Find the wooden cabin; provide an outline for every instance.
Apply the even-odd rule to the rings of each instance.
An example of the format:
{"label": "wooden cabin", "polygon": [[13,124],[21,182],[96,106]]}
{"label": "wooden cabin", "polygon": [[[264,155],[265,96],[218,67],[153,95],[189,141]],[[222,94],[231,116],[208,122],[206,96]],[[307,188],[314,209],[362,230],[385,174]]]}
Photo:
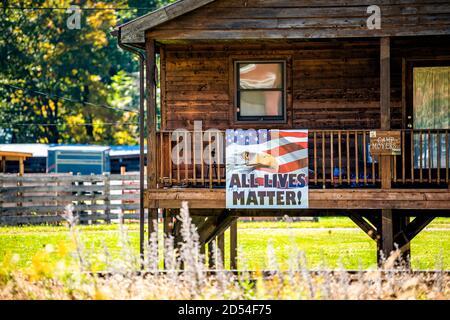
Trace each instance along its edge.
{"label": "wooden cabin", "polygon": [[[187,201],[198,226],[202,243],[207,243],[221,235],[239,216],[302,216],[347,215],[378,244],[378,252],[387,255],[398,245],[404,255],[409,255],[409,242],[436,216],[450,216],[449,138],[450,118],[450,3],[445,0],[181,0],[119,26],[115,31],[120,43],[146,53],[146,76],[148,140],[148,188],[145,192],[145,204],[154,219],[158,208],[164,210],[165,232],[174,232],[171,223],[182,201]],[[309,205],[307,209],[279,210],[227,209],[225,203],[225,164],[220,156],[209,165],[201,161],[175,161],[171,152],[175,145],[185,144],[186,150],[196,143],[206,150],[225,130],[237,128],[271,129],[308,129]],[[368,147],[371,132],[396,132],[401,151],[393,155],[372,155]],[[242,70],[250,63],[263,73],[269,69],[277,77],[272,86],[245,88],[241,85]],[[157,107],[161,115],[160,130],[156,130]],[[160,86],[160,106],[156,105],[155,91]],[[213,158],[225,150],[218,147]],[[252,80],[262,80],[256,71]],[[236,240],[233,229],[232,250]],[[175,157],[188,157],[186,152]]]}

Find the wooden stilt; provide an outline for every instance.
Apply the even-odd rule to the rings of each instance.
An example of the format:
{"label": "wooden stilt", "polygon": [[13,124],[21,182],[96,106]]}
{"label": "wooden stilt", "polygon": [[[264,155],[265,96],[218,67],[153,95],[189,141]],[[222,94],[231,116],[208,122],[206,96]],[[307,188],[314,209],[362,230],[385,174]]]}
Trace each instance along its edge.
{"label": "wooden stilt", "polygon": [[407,216],[403,216],[398,213],[397,215],[398,211],[394,211],[393,216],[393,220],[394,224],[393,228],[394,234],[394,246],[400,250],[400,259],[403,265],[408,268],[410,267],[410,241],[407,237],[403,237],[400,235],[405,235],[406,228],[409,223],[410,218]]}
{"label": "wooden stilt", "polygon": [[378,234],[377,230],[366,221],[363,216],[356,214],[349,214],[349,218],[358,226],[371,238],[376,241],[377,239]]}
{"label": "wooden stilt", "polygon": [[236,218],[232,215],[230,211],[224,210],[220,215],[212,216],[208,217],[203,223],[198,225],[198,231],[200,239],[200,243],[208,243],[227,229]]}
{"label": "wooden stilt", "polygon": [[213,269],[215,264],[215,253],[216,239],[215,239],[211,241],[210,241],[208,245],[208,267],[211,269]]}
{"label": "wooden stilt", "polygon": [[[392,209],[383,209],[381,215],[381,250],[383,257],[387,259],[391,254],[394,249],[394,241],[393,224]],[[383,261],[378,260],[379,264]]]}
{"label": "wooden stilt", "polygon": [[218,254],[220,254],[221,259],[221,263],[222,265],[218,267],[224,267],[225,255],[224,256],[225,252],[224,249],[225,245],[225,241],[224,232],[217,237],[217,250]]}
{"label": "wooden stilt", "polygon": [[[164,241],[168,241],[169,236],[171,236],[172,232],[172,227],[173,225],[172,220],[172,216],[170,210],[171,209],[163,209],[163,227],[164,237]],[[163,248],[164,255],[165,257],[165,251],[166,245],[164,245],[164,250]],[[164,268],[166,268],[166,262],[164,259]]]}
{"label": "wooden stilt", "polygon": [[200,246],[200,253],[204,255],[206,252],[206,246],[207,245],[203,244],[201,245]]}
{"label": "wooden stilt", "polygon": [[[148,151],[147,154],[147,189],[153,189],[157,187],[157,161],[156,157],[157,153],[156,120],[156,89],[155,68],[156,68],[155,57],[156,53],[155,48],[155,42],[153,39],[149,39],[146,43],[146,71],[147,105],[147,131],[148,129],[147,142]],[[148,240],[150,237],[151,233],[156,232],[158,234],[158,209],[149,209],[148,214]],[[155,206],[153,203],[148,207],[155,208]]]}
{"label": "wooden stilt", "polygon": [[237,219],[231,223],[230,228],[230,269],[234,270],[237,269]]}

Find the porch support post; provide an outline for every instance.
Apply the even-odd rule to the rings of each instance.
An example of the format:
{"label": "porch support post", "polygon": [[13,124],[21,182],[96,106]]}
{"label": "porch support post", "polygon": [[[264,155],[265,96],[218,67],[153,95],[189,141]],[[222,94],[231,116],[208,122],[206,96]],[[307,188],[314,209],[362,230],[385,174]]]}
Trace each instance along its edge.
{"label": "porch support post", "polygon": [[382,209],[381,216],[381,250],[382,256],[380,253],[377,255],[378,261],[378,265],[381,266],[383,262],[382,258],[387,259],[390,255],[394,249],[394,237],[393,222],[392,209]]}
{"label": "porch support post", "polygon": [[217,238],[215,238],[208,243],[208,265],[209,269],[213,269],[215,264],[216,264],[215,258],[215,254],[217,242]]}
{"label": "porch support post", "polygon": [[407,227],[410,222],[409,216],[398,215],[396,210],[393,217],[394,225],[394,245],[397,245],[400,251],[400,255],[401,260],[405,267],[410,268],[410,240],[405,234]]}
{"label": "porch support post", "polygon": [[[382,37],[380,40],[380,124],[381,130],[390,130],[390,49],[390,37]],[[379,246],[385,258],[389,257],[394,248],[394,242],[392,210],[390,209],[382,209],[381,216],[381,237],[379,241],[381,241]],[[381,170],[381,189],[387,189],[391,188],[391,156],[380,156],[379,163]],[[377,254],[379,266],[382,261],[380,253]]]}
{"label": "porch support post", "polygon": [[[390,49],[390,37],[384,37],[380,39],[380,122],[381,130],[390,130],[391,127],[390,122]],[[391,186],[391,156],[380,156],[381,176],[381,184],[383,189],[389,189]]]}
{"label": "porch support post", "polygon": [[225,241],[224,232],[217,237],[217,252],[220,253],[221,261],[221,265],[218,265],[218,267],[220,267],[224,268],[225,264],[224,258],[225,250],[224,252],[225,245]]}
{"label": "porch support post", "polygon": [[236,270],[237,268],[237,220],[238,219],[234,220],[230,226],[230,269],[232,270]]}
{"label": "porch support post", "polygon": [[163,248],[164,256],[164,269],[167,269],[166,254],[166,252],[167,242],[170,241],[169,238],[172,234],[173,224],[173,220],[171,212],[171,209],[162,209],[163,217],[163,231],[164,237],[163,241],[164,245],[163,244],[164,250]]}
{"label": "porch support post", "polygon": [[[156,100],[155,57],[156,52],[154,39],[146,39],[146,51],[147,57],[146,62],[147,102],[147,128],[148,132],[147,141],[147,189],[155,189],[157,186],[156,176],[157,178],[156,167],[156,156],[157,152],[156,147]],[[153,201],[148,203],[149,210],[148,217],[148,233],[149,239],[152,232],[157,232],[158,226],[157,222],[158,216],[158,211],[155,207],[155,203]]]}
{"label": "porch support post", "polygon": [[380,40],[380,112],[381,118],[380,124],[382,130],[390,130],[390,37],[382,37]]}

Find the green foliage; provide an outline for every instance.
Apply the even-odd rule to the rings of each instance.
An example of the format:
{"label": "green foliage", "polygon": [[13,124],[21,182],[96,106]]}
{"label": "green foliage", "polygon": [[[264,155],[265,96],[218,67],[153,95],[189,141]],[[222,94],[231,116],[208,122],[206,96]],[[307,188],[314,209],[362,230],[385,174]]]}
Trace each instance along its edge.
{"label": "green foliage", "polygon": [[[83,0],[76,3],[82,7],[98,8],[103,10],[83,10],[81,14],[81,30],[67,28],[66,22],[70,14],[63,10],[20,10],[8,9],[0,11],[0,27],[2,34],[0,41],[0,140],[13,143],[35,142],[50,143],[135,144],[138,139],[137,113],[139,106],[138,62],[136,57],[120,49],[117,45],[117,40],[110,33],[115,26],[148,12],[150,10],[108,10],[108,8],[125,8],[129,7],[152,8],[165,4],[165,0],[128,1],[124,0],[104,1]],[[8,7],[69,7],[73,1],[61,0],[18,1],[8,1]],[[123,111],[124,108],[135,110],[136,112]],[[45,96],[36,92],[51,93]],[[112,108],[101,107],[97,105],[105,105]]]}

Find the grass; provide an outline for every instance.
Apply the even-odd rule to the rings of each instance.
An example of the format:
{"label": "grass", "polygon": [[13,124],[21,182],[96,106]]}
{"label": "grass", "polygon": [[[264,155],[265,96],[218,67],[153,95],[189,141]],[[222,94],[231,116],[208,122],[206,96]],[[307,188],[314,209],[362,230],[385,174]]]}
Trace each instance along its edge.
{"label": "grass", "polygon": [[[220,272],[208,276],[195,229],[191,224],[186,202],[180,211],[182,243],[179,250],[173,250],[173,241],[167,241],[167,273],[157,273],[158,257],[152,253],[142,261],[149,273],[142,275],[136,273],[139,268],[137,249],[138,235],[138,224],[127,224],[128,237],[119,225],[75,226],[72,213],[69,209],[66,216],[71,228],[45,226],[14,228],[0,228],[0,299],[235,299],[448,299],[450,295],[450,277],[445,273],[415,274],[403,269],[392,270],[398,252],[388,259],[382,268],[388,272],[375,268],[366,272],[351,275],[344,269],[367,268],[375,264],[374,243],[358,228],[343,227],[348,221],[324,219],[310,227],[300,223],[285,225],[277,222],[239,223],[239,242],[243,256],[239,258],[239,269],[270,269],[276,272],[270,277],[263,277],[260,271],[252,275],[241,273],[237,278],[229,273]],[[440,266],[448,269],[448,231],[443,223],[439,229],[433,228],[426,230],[413,245],[413,251],[425,261],[424,267],[441,259],[444,264]],[[105,270],[109,275],[102,278],[91,271]],[[153,237],[148,252],[155,253]],[[309,272],[311,267],[319,267],[320,273]],[[337,266],[340,270],[334,273],[329,270]],[[327,228],[330,223],[341,227]]]}
{"label": "grass", "polygon": [[[241,261],[240,268],[258,269],[267,268],[267,254],[268,242],[272,245],[281,268],[286,268],[289,254],[294,246],[305,252],[309,267],[313,268],[325,265],[331,268],[336,268],[341,265],[349,269],[365,269],[376,266],[376,247],[375,242],[353,224],[351,220],[347,218],[326,217],[317,222],[239,222],[238,244],[245,261]],[[34,255],[48,244],[55,248],[62,245],[70,246],[70,240],[68,230],[65,226],[27,226],[23,227],[0,227],[0,262],[7,252],[18,254],[20,259],[18,265],[21,269],[30,265]],[[412,259],[412,267],[416,269],[434,269],[441,266],[445,269],[450,269],[450,218],[438,218],[414,239],[411,245]],[[118,225],[114,224],[108,225],[99,224],[79,226],[81,237],[87,250],[97,255],[102,254],[106,246],[113,258],[118,257],[120,253]],[[130,240],[137,253],[139,233],[137,223],[126,224]],[[101,269],[103,264],[99,263],[96,268]],[[226,235],[226,246],[228,243],[228,235]],[[228,256],[228,245],[225,258]]]}

